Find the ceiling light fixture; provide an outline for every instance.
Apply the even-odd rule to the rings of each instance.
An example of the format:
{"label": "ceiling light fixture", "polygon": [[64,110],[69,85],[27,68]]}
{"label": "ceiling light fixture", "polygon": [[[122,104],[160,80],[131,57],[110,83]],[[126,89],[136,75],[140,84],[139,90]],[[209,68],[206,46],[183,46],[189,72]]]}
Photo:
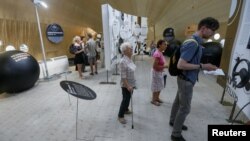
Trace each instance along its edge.
{"label": "ceiling light fixture", "polygon": [[214,36],[215,41],[216,40],[219,40],[220,38],[220,34],[218,33],[217,32]]}
{"label": "ceiling light fixture", "polygon": [[33,0],[33,3],[37,6],[41,6],[45,8],[48,8],[48,5],[44,2],[40,0]]}

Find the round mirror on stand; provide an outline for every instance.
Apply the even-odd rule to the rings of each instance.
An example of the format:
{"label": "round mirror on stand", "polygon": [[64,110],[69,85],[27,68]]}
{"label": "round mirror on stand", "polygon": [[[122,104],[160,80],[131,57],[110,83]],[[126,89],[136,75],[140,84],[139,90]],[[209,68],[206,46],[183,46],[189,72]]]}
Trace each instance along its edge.
{"label": "round mirror on stand", "polygon": [[14,46],[12,45],[7,45],[5,49],[5,51],[9,51],[16,50]]}
{"label": "round mirror on stand", "polygon": [[29,47],[25,44],[21,44],[19,48],[20,51],[27,52],[29,51]]}

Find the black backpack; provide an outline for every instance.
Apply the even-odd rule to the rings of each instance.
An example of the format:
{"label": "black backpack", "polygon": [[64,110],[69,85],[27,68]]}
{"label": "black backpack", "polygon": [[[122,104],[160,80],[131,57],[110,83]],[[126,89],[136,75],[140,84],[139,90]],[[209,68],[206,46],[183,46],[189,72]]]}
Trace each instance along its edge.
{"label": "black backpack", "polygon": [[69,47],[69,51],[71,54],[75,54],[75,51],[74,44],[71,44]]}
{"label": "black backpack", "polygon": [[[168,71],[169,69],[169,74],[172,76],[177,76],[181,74],[182,74],[182,70],[178,69],[177,66],[180,56],[180,50],[181,46],[179,47],[175,50],[173,54],[170,58],[169,62],[169,66]],[[188,39],[184,41],[182,45],[188,42],[195,42],[197,45],[198,46],[198,45],[197,41],[193,39]],[[199,48],[200,47],[197,47],[196,51],[191,60],[193,60],[193,59],[196,55],[199,49]]]}

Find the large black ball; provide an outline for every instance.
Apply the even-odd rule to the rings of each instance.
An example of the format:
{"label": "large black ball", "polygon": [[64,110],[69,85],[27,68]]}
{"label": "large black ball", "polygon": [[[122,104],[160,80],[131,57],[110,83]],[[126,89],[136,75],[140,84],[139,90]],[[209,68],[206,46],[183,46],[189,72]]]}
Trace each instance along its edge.
{"label": "large black ball", "polygon": [[0,67],[1,65],[0,74],[0,91],[2,92],[6,92],[11,93],[20,92],[28,89],[34,86],[35,82],[38,80],[40,72],[39,65],[37,61],[34,57],[27,53],[20,51],[9,51],[1,53],[0,54]]}
{"label": "large black ball", "polygon": [[201,60],[201,63],[210,63],[217,66],[218,68],[220,65],[221,58],[222,54],[222,45],[220,43],[216,42],[208,42],[201,45],[204,47]]}

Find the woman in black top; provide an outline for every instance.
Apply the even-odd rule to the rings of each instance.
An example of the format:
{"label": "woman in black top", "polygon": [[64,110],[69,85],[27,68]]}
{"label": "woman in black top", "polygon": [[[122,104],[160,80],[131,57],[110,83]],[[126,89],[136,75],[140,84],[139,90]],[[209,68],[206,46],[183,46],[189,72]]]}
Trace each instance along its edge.
{"label": "woman in black top", "polygon": [[75,36],[73,39],[73,47],[75,56],[74,61],[74,63],[77,67],[77,69],[79,73],[79,76],[82,80],[83,78],[82,71],[82,67],[84,63],[83,52],[84,54],[84,49],[81,44],[81,38],[79,36]]}

